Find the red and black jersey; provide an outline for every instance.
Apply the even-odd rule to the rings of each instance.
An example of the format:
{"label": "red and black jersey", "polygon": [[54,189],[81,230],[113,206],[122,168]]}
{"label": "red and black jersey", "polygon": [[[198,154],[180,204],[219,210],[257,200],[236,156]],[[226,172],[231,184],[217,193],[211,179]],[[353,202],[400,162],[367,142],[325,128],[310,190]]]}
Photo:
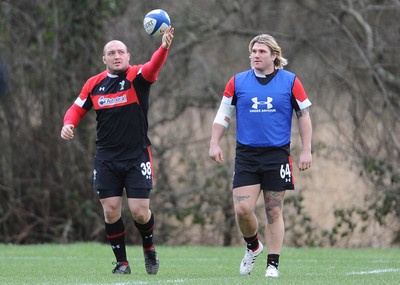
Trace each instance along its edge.
{"label": "red and black jersey", "polygon": [[83,87],[79,96],[71,107],[67,111],[64,118],[64,124],[72,124],[76,127],[79,123],[80,119],[93,107],[96,112],[97,127],[96,150],[96,155],[99,159],[108,161],[117,160],[124,160],[136,158],[151,144],[147,135],[148,131],[148,122],[147,117],[149,106],[149,94],[151,84],[155,81],[160,70],[166,58],[168,50],[160,47],[154,54],[151,60],[147,63],[143,65],[130,65],[127,71],[118,75],[113,75],[105,71],[87,80]]}

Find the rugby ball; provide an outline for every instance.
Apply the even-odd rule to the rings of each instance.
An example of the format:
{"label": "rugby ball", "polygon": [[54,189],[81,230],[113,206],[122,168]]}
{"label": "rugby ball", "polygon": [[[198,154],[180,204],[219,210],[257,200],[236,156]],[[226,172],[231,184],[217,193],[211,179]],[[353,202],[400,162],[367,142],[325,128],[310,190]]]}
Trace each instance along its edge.
{"label": "rugby ball", "polygon": [[154,36],[161,36],[170,25],[171,23],[168,13],[161,9],[155,9],[146,14],[146,15],[143,22],[144,28],[148,34]]}

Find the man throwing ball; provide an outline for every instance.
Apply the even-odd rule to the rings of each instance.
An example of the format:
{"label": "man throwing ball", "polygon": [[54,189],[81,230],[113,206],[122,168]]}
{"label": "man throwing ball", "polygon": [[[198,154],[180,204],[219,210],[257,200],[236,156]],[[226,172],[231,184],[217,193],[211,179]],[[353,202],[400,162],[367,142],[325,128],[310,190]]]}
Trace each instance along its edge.
{"label": "man throwing ball", "polygon": [[163,35],[161,45],[146,64],[130,65],[130,54],[125,44],[117,40],[113,40],[104,45],[103,56],[103,61],[106,66],[106,70],[88,79],[84,85],[78,97],[70,108],[66,112],[60,138],[71,141],[74,137],[74,131],[80,121],[92,108],[96,111],[97,122],[96,154],[93,175],[94,188],[98,195],[104,212],[106,234],[116,259],[115,267],[111,272],[115,274],[130,274],[131,270],[127,258],[125,242],[125,227],[121,215],[123,189],[125,189],[129,208],[136,227],[141,235],[145,262],[145,267],[148,274],[157,274],[159,267],[159,262],[153,240],[153,230],[155,223],[154,215],[149,206],[153,179],[150,141],[147,135],[148,131],[148,122],[147,117],[149,106],[149,96],[151,84],[155,82],[160,71],[163,66],[173,39],[174,29],[170,26]]}

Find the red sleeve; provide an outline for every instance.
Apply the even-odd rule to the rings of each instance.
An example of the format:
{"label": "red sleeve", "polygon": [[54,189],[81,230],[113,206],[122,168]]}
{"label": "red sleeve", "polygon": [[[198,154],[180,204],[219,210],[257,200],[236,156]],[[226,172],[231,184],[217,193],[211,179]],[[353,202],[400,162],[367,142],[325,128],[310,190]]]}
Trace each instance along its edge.
{"label": "red sleeve", "polygon": [[92,104],[87,104],[87,100],[89,99],[89,95],[94,86],[103,78],[107,75],[106,71],[98,75],[87,80],[81,90],[80,94],[72,105],[66,112],[64,118],[64,125],[71,124],[77,127],[80,121],[86,114],[92,106]]}
{"label": "red sleeve", "polygon": [[164,64],[168,54],[168,49],[164,49],[161,45],[160,48],[154,53],[149,62],[148,62],[144,64],[141,72],[143,76],[144,79],[149,82],[155,82],[157,78],[159,72]]}
{"label": "red sleeve", "polygon": [[296,76],[294,84],[292,88],[292,92],[295,97],[298,101],[302,102],[307,99],[307,95],[302,84],[298,78]]}
{"label": "red sleeve", "polygon": [[234,78],[235,77],[231,77],[231,78],[227,84],[224,91],[224,96],[228,98],[230,98],[234,96],[235,85]]}
{"label": "red sleeve", "polygon": [[70,124],[74,125],[75,129],[77,127],[80,121],[85,115],[87,112],[88,111],[83,108],[82,108],[75,104],[73,104],[66,112],[64,118],[64,125]]}

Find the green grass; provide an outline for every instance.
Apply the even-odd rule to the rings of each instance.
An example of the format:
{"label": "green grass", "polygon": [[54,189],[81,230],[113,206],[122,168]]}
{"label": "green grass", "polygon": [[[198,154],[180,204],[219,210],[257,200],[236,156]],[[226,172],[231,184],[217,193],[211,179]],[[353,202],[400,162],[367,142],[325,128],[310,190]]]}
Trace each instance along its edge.
{"label": "green grass", "polygon": [[256,261],[255,268],[250,276],[239,276],[239,264],[244,252],[244,248],[232,247],[227,248],[217,247],[179,247],[157,246],[160,260],[160,269],[158,274],[154,276],[147,275],[144,268],[143,256],[140,247],[128,247],[128,256],[132,270],[132,275],[111,275],[113,257],[111,249],[107,244],[91,243],[77,243],[65,245],[46,244],[40,245],[25,245],[21,246],[0,244],[0,283],[9,285],[18,284],[61,284],[65,285],[74,284],[113,284],[117,285],[140,284],[199,284],[203,285],[220,284],[242,284],[246,285],[255,284],[308,284],[347,284],[367,285],[386,284],[400,284],[400,248],[384,249],[364,249],[284,248],[281,254],[279,279],[268,279],[264,278],[265,268],[265,254]]}

